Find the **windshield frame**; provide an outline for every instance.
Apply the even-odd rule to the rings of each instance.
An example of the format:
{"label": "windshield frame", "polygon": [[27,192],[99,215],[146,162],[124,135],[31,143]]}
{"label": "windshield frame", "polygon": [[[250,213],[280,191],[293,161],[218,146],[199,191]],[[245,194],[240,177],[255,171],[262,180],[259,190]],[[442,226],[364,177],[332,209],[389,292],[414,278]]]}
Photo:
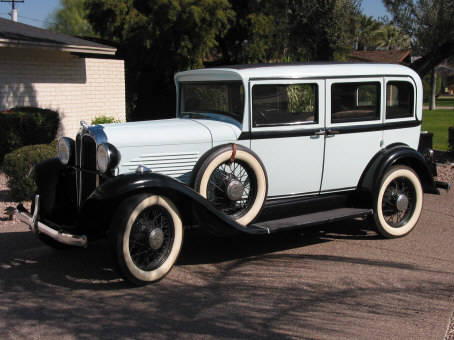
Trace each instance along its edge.
{"label": "windshield frame", "polygon": [[[217,80],[213,81],[207,80],[202,80],[200,81],[185,81],[179,82],[178,97],[178,107],[177,118],[184,118],[207,119],[221,121],[226,121],[241,127],[243,124],[245,116],[246,90],[243,81],[239,80]],[[242,106],[241,111],[241,120],[238,120],[236,116],[232,114],[228,114],[227,112],[211,111],[182,111],[183,103],[183,87],[186,85],[201,85],[205,86],[216,85],[228,85],[231,84],[238,84],[242,89],[243,94],[242,95],[241,101]]]}

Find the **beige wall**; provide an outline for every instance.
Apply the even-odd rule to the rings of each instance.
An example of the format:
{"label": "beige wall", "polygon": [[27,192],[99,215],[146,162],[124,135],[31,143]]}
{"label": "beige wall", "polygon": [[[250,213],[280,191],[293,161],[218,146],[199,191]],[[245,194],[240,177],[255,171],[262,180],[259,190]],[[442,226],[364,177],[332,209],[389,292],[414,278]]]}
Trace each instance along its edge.
{"label": "beige wall", "polygon": [[63,52],[48,50],[9,48],[0,48],[0,111],[15,106],[34,106],[56,110],[60,113],[62,125],[60,134],[74,137],[80,126],[80,120],[86,120],[89,124],[93,118],[102,115],[113,116],[117,119],[125,121],[125,96],[124,61],[119,60],[88,58],[82,58]]}

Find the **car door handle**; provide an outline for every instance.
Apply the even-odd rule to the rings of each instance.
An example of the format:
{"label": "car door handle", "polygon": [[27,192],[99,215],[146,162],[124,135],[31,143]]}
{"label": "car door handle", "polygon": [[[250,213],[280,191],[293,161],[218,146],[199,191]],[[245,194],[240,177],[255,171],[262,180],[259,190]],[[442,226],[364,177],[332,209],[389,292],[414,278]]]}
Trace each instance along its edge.
{"label": "car door handle", "polygon": [[326,136],[329,137],[333,137],[334,135],[339,134],[339,131],[338,130],[334,130],[328,129],[326,132]]}
{"label": "car door handle", "polygon": [[317,136],[326,135],[326,131],[324,130],[320,130],[316,132],[315,131],[314,136]]}

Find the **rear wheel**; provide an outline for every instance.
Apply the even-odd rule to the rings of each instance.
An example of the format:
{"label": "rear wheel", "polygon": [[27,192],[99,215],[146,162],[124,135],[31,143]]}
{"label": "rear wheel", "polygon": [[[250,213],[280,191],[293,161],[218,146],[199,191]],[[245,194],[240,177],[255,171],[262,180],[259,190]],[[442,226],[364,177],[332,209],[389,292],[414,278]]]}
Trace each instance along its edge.
{"label": "rear wheel", "polygon": [[384,176],[375,202],[374,219],[378,230],[384,237],[391,238],[400,237],[405,235],[412,231],[416,225],[421,214],[423,202],[423,190],[418,175],[410,168],[406,166],[394,166]]}
{"label": "rear wheel", "polygon": [[112,227],[116,254],[120,270],[126,279],[134,284],[141,285],[162,279],[170,270],[175,262],[181,249],[183,238],[183,226],[177,210],[173,203],[166,197],[158,195],[140,194],[124,200],[114,218]]}

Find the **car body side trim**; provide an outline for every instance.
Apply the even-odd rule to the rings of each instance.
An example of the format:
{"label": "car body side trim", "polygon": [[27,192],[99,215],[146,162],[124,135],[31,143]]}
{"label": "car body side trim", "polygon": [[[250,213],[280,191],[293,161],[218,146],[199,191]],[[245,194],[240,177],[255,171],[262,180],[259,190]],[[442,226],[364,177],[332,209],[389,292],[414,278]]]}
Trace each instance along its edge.
{"label": "car body side trim", "polygon": [[[417,120],[410,120],[408,121],[391,122],[375,124],[368,124],[345,126],[335,126],[335,134],[345,134],[366,132],[399,129],[416,127],[421,125],[421,121]],[[283,138],[311,136],[315,135],[322,130],[326,130],[329,134],[329,130],[318,128],[314,129],[280,130],[260,131],[242,132],[238,139],[238,140],[261,139]]]}

